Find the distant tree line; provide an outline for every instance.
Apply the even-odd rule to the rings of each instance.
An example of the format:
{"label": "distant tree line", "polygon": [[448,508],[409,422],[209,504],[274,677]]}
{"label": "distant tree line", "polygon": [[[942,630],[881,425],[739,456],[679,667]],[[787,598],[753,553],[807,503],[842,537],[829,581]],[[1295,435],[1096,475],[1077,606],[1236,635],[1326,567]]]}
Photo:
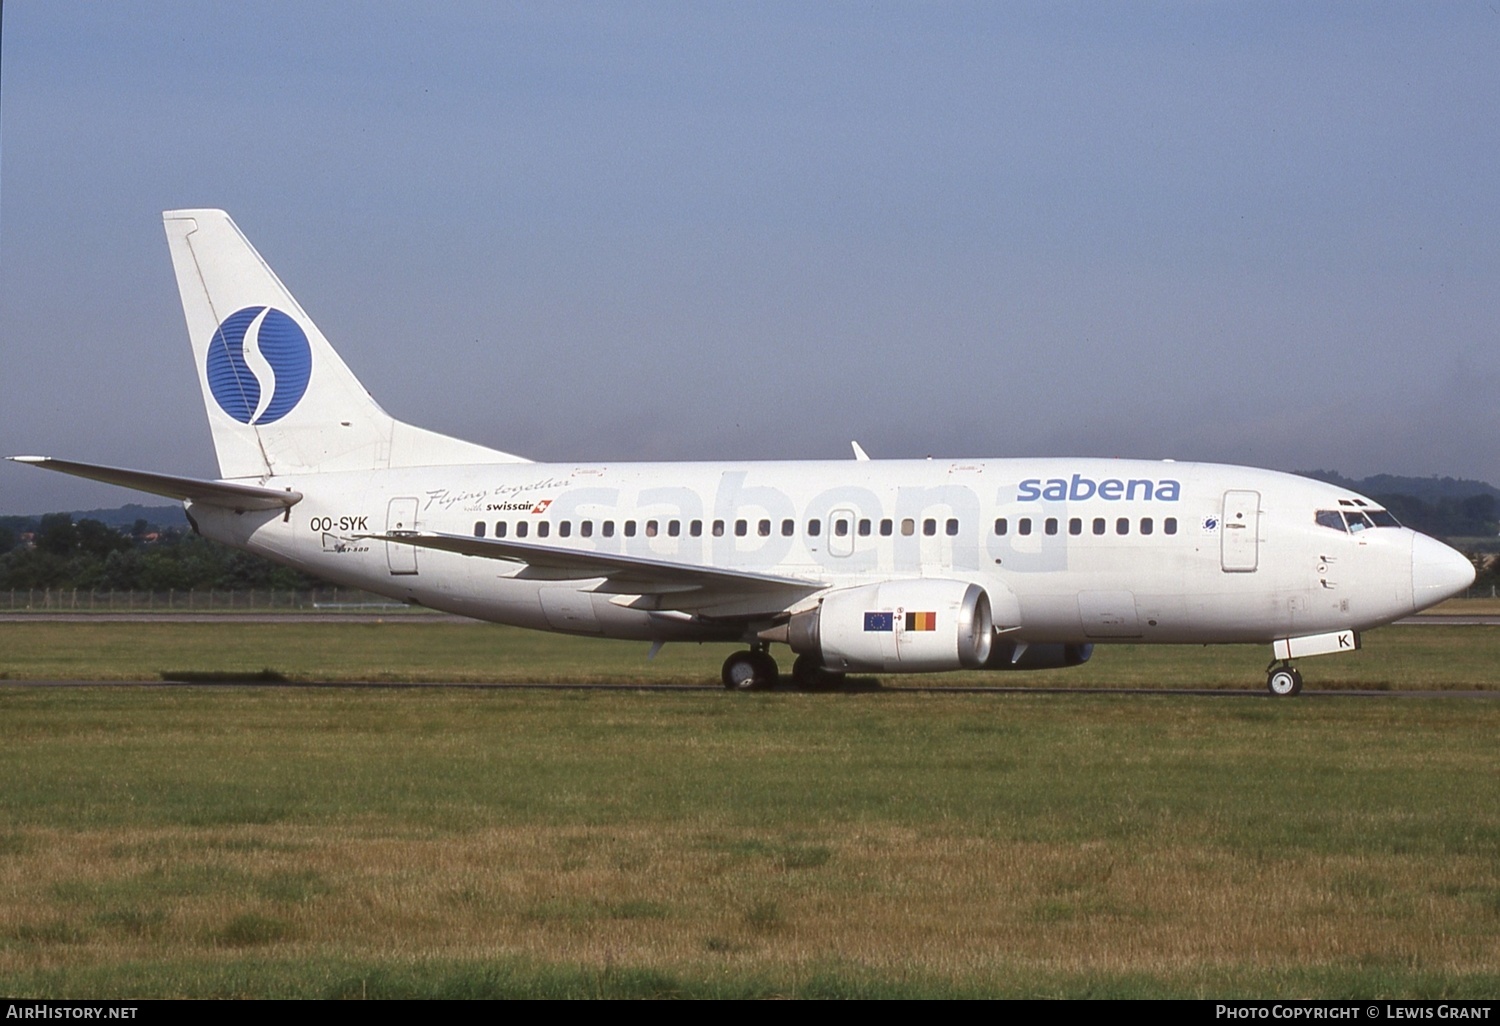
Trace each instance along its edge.
{"label": "distant tree line", "polygon": [[1371,497],[1381,503],[1405,525],[1432,536],[1447,539],[1495,538],[1500,529],[1500,500],[1489,494],[1474,495],[1464,498],[1441,498],[1428,502],[1407,494],[1371,495]]}
{"label": "distant tree line", "polygon": [[1348,478],[1333,470],[1296,470],[1299,475],[1338,485],[1367,496],[1405,495],[1428,501],[1444,498],[1461,499],[1486,493],[1500,499],[1500,489],[1486,482],[1475,479],[1444,477],[1419,477],[1378,474],[1359,479]]}
{"label": "distant tree line", "polygon": [[[90,517],[74,521],[70,513],[54,513],[36,517],[0,517],[0,589],[80,589],[158,591],[201,589],[247,590],[273,588],[293,591],[326,586],[320,579],[209,540],[178,527],[159,531],[142,519],[129,528],[118,530]],[[23,543],[24,534],[33,534],[31,545]]]}
{"label": "distant tree line", "polygon": [[1442,539],[1494,539],[1500,531],[1500,490],[1482,481],[1444,477],[1419,478],[1381,474],[1359,479],[1347,478],[1332,470],[1297,471],[1301,475],[1336,485],[1367,496],[1382,504],[1407,526]]}

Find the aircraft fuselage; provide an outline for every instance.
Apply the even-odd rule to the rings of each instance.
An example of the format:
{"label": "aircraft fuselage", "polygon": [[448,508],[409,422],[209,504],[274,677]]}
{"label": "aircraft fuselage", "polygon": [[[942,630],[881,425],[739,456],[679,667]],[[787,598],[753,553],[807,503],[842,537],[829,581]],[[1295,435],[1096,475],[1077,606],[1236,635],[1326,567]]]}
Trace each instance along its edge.
{"label": "aircraft fuselage", "polygon": [[[1399,526],[1334,529],[1317,521],[1318,512],[1379,508],[1342,488],[1278,472],[1222,465],[1122,460],[935,460],[744,463],[516,464],[335,473],[268,479],[264,486],[299,490],[305,497],[292,510],[238,513],[206,506],[192,511],[202,533],[345,584],[442,610],[518,626],[648,640],[743,638],[746,629],[724,619],[774,613],[777,604],[742,595],[705,595],[691,618],[654,609],[650,594],[634,595],[510,562],[421,549],[367,537],[389,531],[501,537],[543,545],[806,578],[836,589],[894,579],[934,577],[966,581],[1015,597],[1020,617],[1010,638],[1032,642],[1255,642],[1386,624],[1421,607],[1423,592],[1443,583],[1412,578],[1432,540]],[[581,594],[561,611],[559,589]]]}
{"label": "aircraft fuselage", "polygon": [[1376,503],[1340,488],[1278,472],[1223,465],[1092,459],[870,460],[856,443],[852,460],[806,462],[543,464],[396,420],[380,407],[296,300],[222,209],[167,210],[163,220],[220,474],[215,481],[38,456],[12,457],[20,462],[181,499],[201,533],[346,585],[474,618],[545,630],[628,639],[739,641],[749,648],[727,658],[720,678],[727,687],[755,691],[780,679],[770,646],[785,643],[797,656],[791,676],[799,686],[820,687],[844,673],[1053,668],[1085,662],[1095,642],[1194,643],[1270,642],[1280,667],[1267,671],[1270,691],[1291,696],[1302,686],[1291,659],[1358,648],[1358,633],[1434,604],[1468,586],[1475,570],[1462,554],[1402,526]]}

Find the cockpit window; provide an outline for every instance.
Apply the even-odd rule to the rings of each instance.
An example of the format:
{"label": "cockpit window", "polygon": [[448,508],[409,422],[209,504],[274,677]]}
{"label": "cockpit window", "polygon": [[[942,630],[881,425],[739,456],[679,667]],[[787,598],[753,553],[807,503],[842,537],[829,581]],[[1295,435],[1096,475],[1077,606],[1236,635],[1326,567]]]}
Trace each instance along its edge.
{"label": "cockpit window", "polygon": [[1401,527],[1400,522],[1390,512],[1367,505],[1364,511],[1348,510],[1318,510],[1314,516],[1318,525],[1332,529],[1354,533],[1373,527]]}
{"label": "cockpit window", "polygon": [[1341,513],[1336,510],[1319,510],[1316,514],[1316,521],[1319,525],[1340,531],[1345,531],[1346,529]]}

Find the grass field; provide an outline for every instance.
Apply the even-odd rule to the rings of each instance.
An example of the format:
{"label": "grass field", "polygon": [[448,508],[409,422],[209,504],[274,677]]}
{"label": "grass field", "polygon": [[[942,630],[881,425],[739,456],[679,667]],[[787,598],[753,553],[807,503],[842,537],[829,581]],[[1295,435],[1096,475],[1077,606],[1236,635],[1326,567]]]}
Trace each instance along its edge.
{"label": "grass field", "polygon": [[[547,682],[631,684],[715,683],[723,659],[735,646],[668,644],[655,660],[646,660],[646,644],[566,637],[478,623],[431,622],[409,617],[381,623],[253,623],[228,618],[214,623],[0,623],[0,679],[209,680],[239,677],[311,682]],[[1367,633],[1360,652],[1300,661],[1309,689],[1493,689],[1500,685],[1500,627],[1394,626]],[[975,686],[1254,688],[1263,686],[1269,646],[1100,646],[1085,666],[1056,671],[886,676],[882,686]],[[784,649],[779,649],[784,674],[791,664]]]}
{"label": "grass field", "polygon": [[[1293,701],[1184,696],[977,694],[883,690],[847,694],[479,691],[177,686],[0,690],[0,992],[30,996],[967,996],[1496,996],[1500,972],[1500,702],[1466,699]],[[619,681],[712,675],[723,652],[684,646],[647,665],[640,650],[457,625],[178,625],[0,625],[0,667],[13,678],[88,675],[104,661],[148,680],[173,667],[215,672],[271,668],[291,678],[484,679],[594,673]],[[1353,665],[1340,678],[1433,688],[1493,684],[1500,631],[1422,626],[1372,632],[1365,651],[1303,666]],[[1094,684],[1259,681],[1260,649],[1102,649],[1084,670]],[[1079,682],[1071,670],[1030,682]]]}

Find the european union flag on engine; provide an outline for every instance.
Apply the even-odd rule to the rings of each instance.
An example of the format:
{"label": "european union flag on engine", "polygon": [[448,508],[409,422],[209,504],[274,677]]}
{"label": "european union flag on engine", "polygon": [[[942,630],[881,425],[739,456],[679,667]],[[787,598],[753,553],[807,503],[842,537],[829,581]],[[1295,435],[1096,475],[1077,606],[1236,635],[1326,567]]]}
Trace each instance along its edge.
{"label": "european union flag on engine", "polygon": [[875,631],[880,632],[889,632],[894,630],[894,614],[890,612],[865,612],[864,617],[864,631],[869,632]]}

